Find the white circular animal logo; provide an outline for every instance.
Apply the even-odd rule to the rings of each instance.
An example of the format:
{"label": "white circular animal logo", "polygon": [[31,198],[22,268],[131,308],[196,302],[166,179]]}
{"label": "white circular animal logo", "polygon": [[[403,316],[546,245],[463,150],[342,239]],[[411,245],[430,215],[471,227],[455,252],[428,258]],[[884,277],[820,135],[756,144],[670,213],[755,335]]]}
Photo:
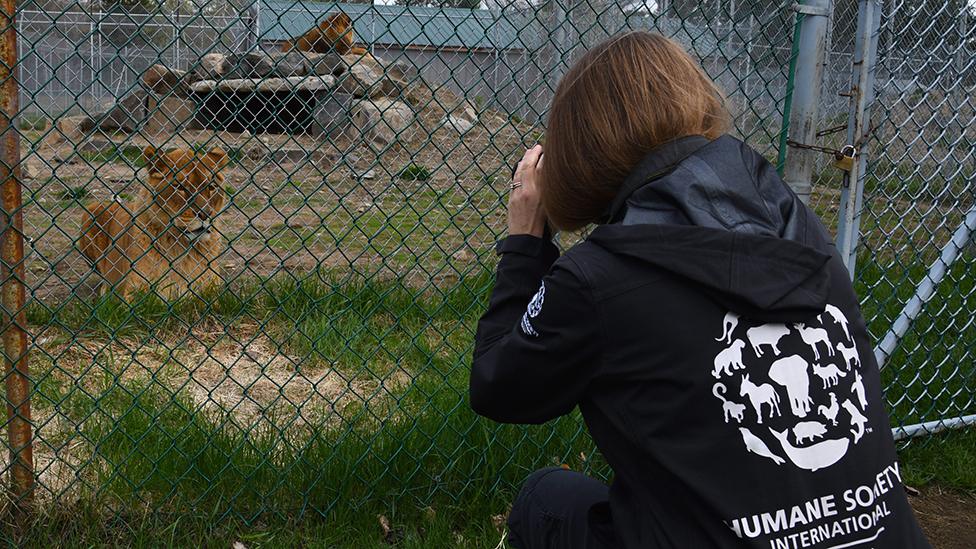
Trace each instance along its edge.
{"label": "white circular animal logo", "polygon": [[834,305],[827,305],[824,313],[806,323],[784,324],[752,322],[731,312],[726,314],[716,332],[720,337],[709,337],[717,351],[708,375],[713,378],[712,393],[721,404],[716,409],[726,424],[738,430],[745,451],[767,459],[772,466],[791,466],[810,471],[824,469],[836,463],[870,431],[864,413],[867,406],[860,369],[861,363],[844,313]]}

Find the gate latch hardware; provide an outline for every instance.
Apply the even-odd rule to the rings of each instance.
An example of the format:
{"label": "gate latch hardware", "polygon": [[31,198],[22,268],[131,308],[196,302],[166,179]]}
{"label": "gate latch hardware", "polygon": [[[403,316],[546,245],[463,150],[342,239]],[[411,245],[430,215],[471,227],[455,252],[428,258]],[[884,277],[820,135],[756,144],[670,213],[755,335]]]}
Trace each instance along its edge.
{"label": "gate latch hardware", "polygon": [[841,148],[841,150],[835,153],[835,160],[833,165],[839,169],[849,172],[854,168],[854,160],[857,154],[857,149],[852,145],[846,145]]}

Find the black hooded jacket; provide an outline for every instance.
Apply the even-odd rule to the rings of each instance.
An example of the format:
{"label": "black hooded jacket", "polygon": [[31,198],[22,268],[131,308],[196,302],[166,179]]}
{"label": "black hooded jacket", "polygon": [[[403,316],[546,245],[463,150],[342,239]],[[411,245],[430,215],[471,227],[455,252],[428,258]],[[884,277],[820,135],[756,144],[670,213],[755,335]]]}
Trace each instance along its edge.
{"label": "black hooded jacket", "polygon": [[762,547],[766,548],[839,547],[909,548],[928,547],[905,497],[871,343],[847,272],[819,219],[785,185],[766,160],[743,143],[727,135],[712,142],[700,137],[683,138],[658,148],[632,172],[601,226],[561,257],[552,242],[530,236],[511,236],[499,243],[501,258],[489,308],[479,323],[470,382],[471,406],[480,414],[505,423],[542,423],[579,407],[592,436],[614,471],[609,506],[619,546],[632,548]]}

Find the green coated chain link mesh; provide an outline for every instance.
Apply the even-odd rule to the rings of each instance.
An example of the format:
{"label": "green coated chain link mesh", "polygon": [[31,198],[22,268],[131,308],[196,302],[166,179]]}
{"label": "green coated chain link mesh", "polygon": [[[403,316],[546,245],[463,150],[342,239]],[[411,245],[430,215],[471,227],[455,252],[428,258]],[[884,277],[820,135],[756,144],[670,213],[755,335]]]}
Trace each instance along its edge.
{"label": "green coated chain link mesh", "polygon": [[[139,507],[162,513],[184,504],[251,521],[266,513],[326,513],[377,498],[417,501],[510,489],[531,469],[559,462],[599,475],[608,473],[577,415],[540,427],[497,426],[474,416],[467,406],[467,374],[474,329],[492,285],[495,240],[504,234],[509,169],[527,147],[543,139],[545,113],[559,77],[584,49],[624,29],[652,29],[682,42],[727,93],[736,133],[774,162],[780,153],[796,14],[790,1],[720,2],[576,0],[383,4],[223,0],[38,0],[20,3],[16,15],[23,213],[36,500],[52,504],[97,500],[111,509]],[[882,338],[973,203],[973,36],[965,2],[895,2],[884,3],[869,162],[861,218],[856,279],[872,334]],[[884,369],[894,422],[903,425],[976,414],[971,248],[966,248]],[[858,2],[836,1],[820,112],[823,147],[843,145]],[[835,231],[843,177],[826,154],[817,165],[811,205]],[[349,16],[353,42],[321,40],[311,52],[281,47],[325,20],[344,30],[341,14]]]}
{"label": "green coated chain link mesh", "polygon": [[[863,199],[856,273],[857,287],[871,331],[878,342],[886,339],[919,286],[933,282],[930,295],[888,358],[882,373],[893,421],[899,426],[923,425],[917,432],[926,433],[938,428],[943,420],[962,418],[968,424],[976,423],[976,371],[973,367],[974,323],[973,249],[970,231],[974,226],[974,151],[976,104],[972,96],[974,80],[974,11],[965,1],[911,2],[897,0],[883,3],[878,36],[875,92]],[[946,250],[957,253],[955,261],[944,262]]]}

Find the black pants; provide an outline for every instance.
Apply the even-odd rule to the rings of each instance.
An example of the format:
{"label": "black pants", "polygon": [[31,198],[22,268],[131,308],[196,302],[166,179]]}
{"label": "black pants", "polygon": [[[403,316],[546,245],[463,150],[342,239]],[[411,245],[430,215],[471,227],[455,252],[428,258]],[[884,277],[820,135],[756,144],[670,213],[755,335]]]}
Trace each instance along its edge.
{"label": "black pants", "polygon": [[559,468],[548,468],[533,472],[525,482],[512,508],[508,521],[510,546],[517,549],[608,549],[615,546],[608,501],[608,486],[582,474]]}

